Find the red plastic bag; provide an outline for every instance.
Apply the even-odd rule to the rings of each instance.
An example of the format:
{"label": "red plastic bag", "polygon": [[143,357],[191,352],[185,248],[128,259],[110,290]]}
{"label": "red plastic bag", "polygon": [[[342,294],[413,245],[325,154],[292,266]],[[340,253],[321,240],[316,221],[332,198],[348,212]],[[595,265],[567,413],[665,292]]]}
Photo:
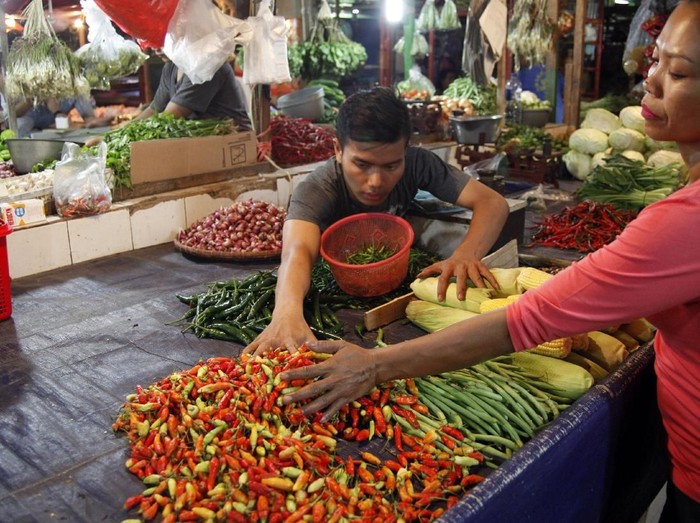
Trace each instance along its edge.
{"label": "red plastic bag", "polygon": [[147,47],[159,48],[163,46],[165,35],[170,21],[180,0],[95,0],[96,4],[107,14],[112,21],[128,34],[140,41],[142,46]]}

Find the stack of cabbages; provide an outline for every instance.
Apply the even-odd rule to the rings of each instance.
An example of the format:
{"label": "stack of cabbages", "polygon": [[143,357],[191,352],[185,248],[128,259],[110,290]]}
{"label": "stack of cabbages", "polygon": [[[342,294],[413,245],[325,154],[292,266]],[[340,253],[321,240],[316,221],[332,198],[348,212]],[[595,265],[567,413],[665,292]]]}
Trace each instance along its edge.
{"label": "stack of cabbages", "polygon": [[604,162],[606,157],[616,154],[621,154],[631,159],[640,161],[655,167],[673,163],[684,164],[674,142],[661,142],[654,140],[645,134],[641,106],[629,106],[622,109],[618,116],[605,109],[595,108],[588,110],[580,128],[573,132],[569,139],[569,150],[563,157],[566,166],[571,175],[580,180],[585,180],[594,168]]}

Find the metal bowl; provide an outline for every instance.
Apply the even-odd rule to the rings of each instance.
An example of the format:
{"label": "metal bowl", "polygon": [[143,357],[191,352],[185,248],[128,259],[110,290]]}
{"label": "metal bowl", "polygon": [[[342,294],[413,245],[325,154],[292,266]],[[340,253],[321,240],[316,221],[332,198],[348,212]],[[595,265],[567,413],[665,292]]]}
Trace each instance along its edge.
{"label": "metal bowl", "polygon": [[529,126],[534,127],[544,127],[549,120],[551,108],[542,108],[538,109],[522,109],[522,123]]}
{"label": "metal bowl", "polygon": [[485,143],[495,143],[503,115],[489,115],[467,116],[453,116],[449,119],[453,135],[458,144],[464,144],[477,145]]}
{"label": "metal bowl", "polygon": [[38,163],[47,160],[57,160],[61,158],[64,142],[63,140],[40,139],[23,139],[10,139],[6,140],[12,161],[18,174],[25,174],[31,171],[34,166]]}

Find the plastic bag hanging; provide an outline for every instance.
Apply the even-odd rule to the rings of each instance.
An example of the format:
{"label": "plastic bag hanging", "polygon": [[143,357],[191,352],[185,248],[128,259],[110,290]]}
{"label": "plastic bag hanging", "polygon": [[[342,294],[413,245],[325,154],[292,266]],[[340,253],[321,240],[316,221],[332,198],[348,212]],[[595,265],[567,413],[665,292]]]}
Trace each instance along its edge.
{"label": "plastic bag hanging", "polygon": [[453,0],[445,0],[445,1],[439,13],[436,25],[436,29],[448,31],[461,28],[457,12],[457,7]]}
{"label": "plastic bag hanging", "polygon": [[279,83],[291,80],[287,52],[287,29],[284,18],[279,16],[274,16],[270,8],[270,0],[262,0],[256,16],[247,18],[246,22],[250,24],[254,35],[244,46],[244,56],[243,79],[245,83],[250,85]]}
{"label": "plastic bag hanging", "polygon": [[107,145],[102,141],[98,146],[95,154],[88,150],[83,150],[78,144],[66,142],[63,149],[62,158],[56,165],[54,173],[54,180],[53,195],[57,211],[60,216],[67,218],[93,215],[110,210],[112,199],[112,194],[106,179],[106,165]]}
{"label": "plastic bag hanging", "polygon": [[416,24],[419,30],[423,32],[428,32],[437,29],[439,16],[434,0],[426,0],[422,7],[417,20],[416,19]]}
{"label": "plastic bag hanging", "polygon": [[[421,58],[427,56],[430,50],[429,45],[425,37],[420,32],[416,24],[414,26],[414,34],[411,49],[411,56],[415,58]],[[394,51],[402,55],[404,51],[405,40],[404,36],[401,36],[396,43],[394,47]]]}
{"label": "plastic bag hanging", "polygon": [[244,21],[224,14],[209,0],[182,0],[169,24],[162,51],[195,85],[212,79],[217,70],[230,60],[237,44],[244,44],[252,38],[252,26]]}
{"label": "plastic bag hanging", "polygon": [[178,5],[178,0],[95,0],[98,6],[125,32],[138,40],[145,47],[161,48],[163,45],[168,25]]}
{"label": "plastic bag hanging", "polygon": [[105,90],[110,88],[110,80],[134,74],[148,57],[141,50],[136,42],[127,40],[117,33],[110,19],[97,5],[94,0],[81,0],[81,6],[89,29],[87,37],[89,42],[78,49],[76,53],[80,60],[83,73],[92,88]]}

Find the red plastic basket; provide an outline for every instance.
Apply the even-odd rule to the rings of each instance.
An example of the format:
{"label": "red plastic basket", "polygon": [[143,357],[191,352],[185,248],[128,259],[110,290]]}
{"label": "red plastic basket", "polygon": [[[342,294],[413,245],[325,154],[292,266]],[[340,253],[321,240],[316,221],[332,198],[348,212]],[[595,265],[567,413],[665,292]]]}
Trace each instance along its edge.
{"label": "red plastic basket", "polygon": [[[399,287],[407,275],[410,250],[415,235],[409,223],[401,217],[383,213],[363,213],[350,216],[337,221],[324,231],[321,237],[320,253],[328,263],[338,286],[349,295],[365,297],[379,296],[387,293]],[[361,250],[369,245],[384,246],[397,252],[391,257],[378,262],[362,265],[350,264],[346,263],[348,256]]]}
{"label": "red plastic basket", "polygon": [[6,240],[6,236],[13,231],[9,225],[0,222],[0,320],[4,320],[10,317],[12,312],[10,285],[9,267]]}

